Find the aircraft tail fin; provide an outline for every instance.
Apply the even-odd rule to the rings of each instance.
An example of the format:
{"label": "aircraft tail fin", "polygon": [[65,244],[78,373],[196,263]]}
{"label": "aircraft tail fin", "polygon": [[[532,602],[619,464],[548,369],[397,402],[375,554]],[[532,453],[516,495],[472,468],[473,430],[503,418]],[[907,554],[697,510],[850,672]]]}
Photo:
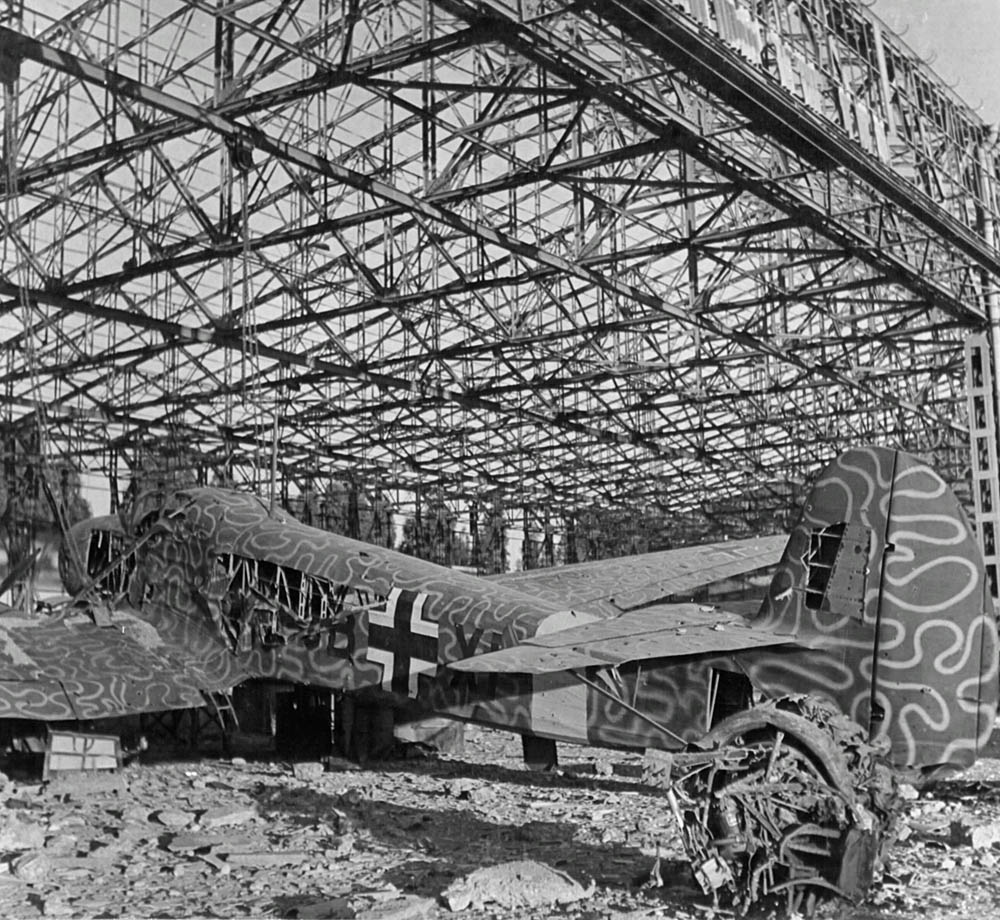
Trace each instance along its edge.
{"label": "aircraft tail fin", "polygon": [[983,559],[973,530],[954,493],[937,473],[917,458],[896,450],[869,447],[848,450],[821,473],[804,507],[754,625],[797,635],[797,650],[763,650],[743,662],[752,682],[770,696],[807,692],[828,696],[876,739],[886,739],[893,764],[932,774],[969,765],[991,733],[997,706],[997,623]]}

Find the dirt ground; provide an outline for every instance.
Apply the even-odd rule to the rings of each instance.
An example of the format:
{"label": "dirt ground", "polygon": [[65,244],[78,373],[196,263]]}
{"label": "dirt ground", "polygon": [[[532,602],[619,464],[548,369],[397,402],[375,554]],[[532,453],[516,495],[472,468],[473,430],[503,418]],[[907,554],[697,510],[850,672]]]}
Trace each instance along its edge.
{"label": "dirt ground", "polygon": [[[124,768],[120,774],[57,780],[44,786],[29,779],[7,781],[0,797],[0,916],[84,918],[235,917],[352,918],[359,920],[410,920],[456,916],[469,920],[560,917],[593,920],[608,918],[722,918],[693,886],[662,797],[638,783],[638,756],[569,746],[560,748],[561,772],[541,775],[524,769],[517,737],[469,727],[462,755],[426,757],[361,769],[336,761],[328,771],[317,762],[290,763],[272,755],[219,756],[151,755]],[[905,840],[896,845],[886,877],[863,906],[828,905],[821,914],[851,920],[991,918],[1000,915],[1000,843],[989,842],[995,824],[1000,838],[1000,744],[965,775],[938,784],[907,804]],[[485,906],[452,913],[441,898],[450,884],[474,871],[514,860],[535,861],[567,874],[585,889],[582,899],[532,908]],[[648,875],[659,852],[663,887],[637,887],[636,879]],[[962,823],[981,827],[976,849],[955,829]]]}

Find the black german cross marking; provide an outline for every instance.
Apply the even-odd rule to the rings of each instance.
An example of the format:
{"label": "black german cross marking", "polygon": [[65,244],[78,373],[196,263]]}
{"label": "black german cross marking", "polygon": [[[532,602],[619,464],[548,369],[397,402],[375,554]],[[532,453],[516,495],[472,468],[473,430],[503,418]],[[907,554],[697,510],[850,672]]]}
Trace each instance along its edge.
{"label": "black german cross marking", "polygon": [[422,609],[426,594],[395,588],[391,590],[384,611],[374,610],[369,613],[368,661],[380,664],[383,668],[382,689],[402,695],[417,696],[418,676],[422,673],[434,674],[437,664],[438,624],[423,618]]}

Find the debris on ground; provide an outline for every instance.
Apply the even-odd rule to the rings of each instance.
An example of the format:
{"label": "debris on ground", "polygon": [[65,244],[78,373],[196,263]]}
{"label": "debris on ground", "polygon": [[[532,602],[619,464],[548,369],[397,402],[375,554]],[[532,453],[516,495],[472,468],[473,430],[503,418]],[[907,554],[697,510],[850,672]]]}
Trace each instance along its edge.
{"label": "debris on ground", "polygon": [[[4,781],[0,803],[0,918],[136,918],[195,916],[344,920],[549,920],[707,920],[713,905],[696,887],[662,789],[640,783],[645,758],[637,754],[566,746],[560,750],[560,773],[532,773],[523,767],[519,737],[470,727],[463,753],[361,767],[331,759],[297,773],[286,758],[250,753],[234,759],[150,750],[121,770],[120,783],[76,793],[69,788],[13,776]],[[1000,915],[1000,844],[991,837],[1000,820],[1000,745],[961,778],[940,781],[905,799],[901,841],[892,849],[884,877],[863,905],[840,904],[817,913],[821,920],[952,920]],[[496,901],[475,885],[476,873],[513,863],[544,868],[544,902],[534,906],[502,906],[533,888],[527,878],[512,881]],[[463,911],[452,913],[443,897],[452,885],[471,881],[475,889]]]}
{"label": "debris on ground", "polygon": [[542,863],[530,860],[518,860],[480,868],[449,886],[442,895],[443,902],[453,911],[462,911],[471,907],[478,910],[490,904],[510,910],[521,910],[556,904],[569,904],[593,895],[596,885],[592,882],[587,889],[567,874]]}

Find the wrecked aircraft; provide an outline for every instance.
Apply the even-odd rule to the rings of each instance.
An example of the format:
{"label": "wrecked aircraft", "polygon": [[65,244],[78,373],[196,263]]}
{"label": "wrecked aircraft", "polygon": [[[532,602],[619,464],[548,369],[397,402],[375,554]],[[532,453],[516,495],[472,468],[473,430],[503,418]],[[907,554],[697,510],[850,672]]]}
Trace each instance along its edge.
{"label": "wrecked aircraft", "polygon": [[[883,448],[857,448],[842,454],[821,473],[790,537],[731,542],[481,579],[303,525],[250,495],[208,487],[178,491],[151,507],[137,505],[130,520],[102,519],[74,529],[60,563],[68,590],[80,594],[93,584],[127,592],[128,604],[72,607],[45,619],[0,618],[0,718],[90,719],[122,713],[200,705],[199,695],[262,677],[359,694],[545,739],[647,750],[650,780],[661,786],[703,890],[742,909],[779,898],[795,909],[830,891],[852,900],[864,896],[893,837],[897,777],[918,781],[969,766],[991,733],[997,705],[997,626],[981,554],[959,502],[936,473],[911,455]],[[777,563],[767,598],[753,615],[666,601],[707,583]]]}

